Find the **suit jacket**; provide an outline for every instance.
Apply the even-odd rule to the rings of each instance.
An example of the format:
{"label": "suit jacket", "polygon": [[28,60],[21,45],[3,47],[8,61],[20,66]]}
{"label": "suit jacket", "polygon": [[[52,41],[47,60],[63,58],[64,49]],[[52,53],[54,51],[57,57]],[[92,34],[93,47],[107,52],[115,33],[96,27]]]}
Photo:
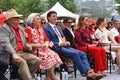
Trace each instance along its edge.
{"label": "suit jacket", "polygon": [[[17,41],[14,30],[12,29],[14,28],[10,27],[12,26],[5,23],[1,28],[0,26],[0,53],[3,53],[3,51],[6,51],[11,54],[16,53],[18,46],[17,45]],[[26,38],[25,38],[23,29],[21,27],[19,30],[22,42],[24,49],[25,50],[27,46]]]}
{"label": "suit jacket", "polygon": [[72,45],[73,43],[73,38],[74,40],[73,36],[70,31],[69,31],[66,27],[63,31],[64,34],[67,41],[69,41]]}
{"label": "suit jacket", "polygon": [[[55,46],[58,47],[59,45],[59,40],[55,32],[52,27],[48,24],[48,26],[44,28],[45,31],[48,37],[49,41],[52,41]],[[62,37],[63,39],[65,37],[60,26],[56,26]]]}

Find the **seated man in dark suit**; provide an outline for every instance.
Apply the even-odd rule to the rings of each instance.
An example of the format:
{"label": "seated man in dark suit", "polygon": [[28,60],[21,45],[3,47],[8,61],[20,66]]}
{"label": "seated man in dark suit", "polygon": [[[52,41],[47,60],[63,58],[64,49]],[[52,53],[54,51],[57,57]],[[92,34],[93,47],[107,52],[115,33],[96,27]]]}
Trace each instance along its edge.
{"label": "seated man in dark suit", "polygon": [[[102,76],[98,74],[97,74],[92,71],[91,70],[91,69],[88,62],[86,55],[87,54],[83,52],[70,47],[70,43],[67,41],[66,41],[63,33],[61,28],[59,27],[61,26],[57,26],[55,25],[56,23],[57,17],[57,13],[55,11],[52,11],[48,12],[47,16],[48,22],[49,22],[47,27],[44,28],[45,31],[48,37],[49,41],[52,41],[54,45],[55,46],[51,48],[56,51],[59,55],[62,55],[69,58],[73,60],[73,61],[77,67],[79,71],[80,71],[83,76],[92,77]],[[61,48],[59,47],[62,46]]]}
{"label": "seated man in dark suit", "polygon": [[73,45],[75,36],[74,33],[74,26],[72,24],[72,19],[70,18],[66,18],[63,22],[65,25],[65,29],[63,31],[65,37],[67,41],[69,41],[71,45]]}

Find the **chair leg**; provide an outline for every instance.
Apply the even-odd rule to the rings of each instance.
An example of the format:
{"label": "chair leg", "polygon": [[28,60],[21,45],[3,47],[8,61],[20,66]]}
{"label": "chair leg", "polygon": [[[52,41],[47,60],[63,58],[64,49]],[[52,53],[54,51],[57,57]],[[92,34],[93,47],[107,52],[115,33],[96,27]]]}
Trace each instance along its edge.
{"label": "chair leg", "polygon": [[111,75],[111,70],[112,60],[111,49],[111,43],[110,46],[110,73]]}
{"label": "chair leg", "polygon": [[74,75],[76,79],[76,65],[74,64],[73,63],[74,67]]}
{"label": "chair leg", "polygon": [[62,80],[62,66],[60,64],[60,79]]}
{"label": "chair leg", "polygon": [[9,67],[10,71],[10,80],[12,80],[12,73],[11,75],[12,71],[12,67],[11,69],[12,61],[12,56],[10,54],[10,69]]}

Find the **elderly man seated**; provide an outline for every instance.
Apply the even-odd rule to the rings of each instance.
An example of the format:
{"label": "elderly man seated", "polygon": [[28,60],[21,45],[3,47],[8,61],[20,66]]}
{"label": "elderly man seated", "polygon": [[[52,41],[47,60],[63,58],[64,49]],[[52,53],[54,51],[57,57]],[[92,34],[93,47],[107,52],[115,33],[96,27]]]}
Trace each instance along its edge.
{"label": "elderly man seated", "polygon": [[[41,61],[40,58],[37,57],[30,53],[30,49],[31,51],[32,49],[31,45],[27,44],[24,34],[24,32],[22,28],[19,23],[20,17],[23,15],[19,15],[14,9],[11,9],[7,11],[6,14],[6,21],[4,25],[3,24],[1,28],[0,26],[0,45],[1,43],[0,50],[0,55],[4,54],[5,56],[5,53],[1,51],[4,51],[12,55],[12,63],[18,66],[18,71],[22,80],[33,80],[34,75],[37,70],[39,67]],[[3,69],[1,68],[0,68],[1,70],[0,71]]]}

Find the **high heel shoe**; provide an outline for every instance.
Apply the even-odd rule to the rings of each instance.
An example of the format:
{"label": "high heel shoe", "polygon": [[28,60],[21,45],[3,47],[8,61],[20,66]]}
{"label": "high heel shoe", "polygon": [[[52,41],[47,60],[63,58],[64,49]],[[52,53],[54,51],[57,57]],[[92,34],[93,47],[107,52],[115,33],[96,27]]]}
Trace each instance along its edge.
{"label": "high heel shoe", "polygon": [[102,73],[102,74],[105,78],[107,75],[107,74],[103,72]]}
{"label": "high heel shoe", "polygon": [[95,79],[97,76],[94,72],[90,72],[85,75],[85,76],[89,78]]}

